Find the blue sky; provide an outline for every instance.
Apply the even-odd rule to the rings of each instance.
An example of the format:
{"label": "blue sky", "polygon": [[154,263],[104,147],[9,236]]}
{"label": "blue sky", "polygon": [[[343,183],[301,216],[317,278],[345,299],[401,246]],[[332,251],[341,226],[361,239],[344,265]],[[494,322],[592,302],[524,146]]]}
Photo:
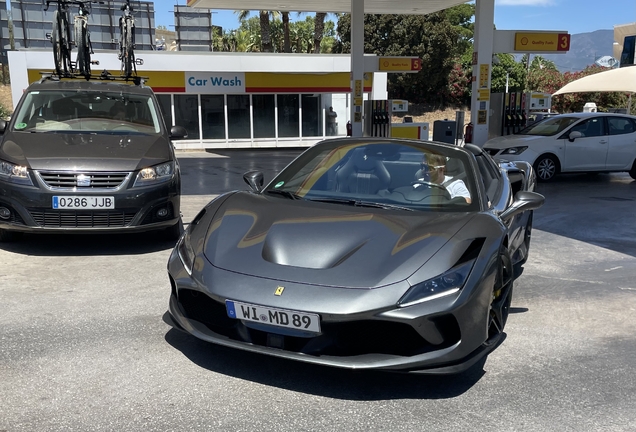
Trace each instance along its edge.
{"label": "blue sky", "polygon": [[[636,22],[636,0],[495,0],[495,24],[498,29],[505,30],[564,30],[572,34],[583,33],[601,29],[613,29],[614,25]],[[164,25],[173,30],[174,20],[172,11],[175,4],[185,5],[186,0],[154,0],[155,6],[155,19],[157,25]],[[239,24],[233,11],[223,10],[213,10],[213,23],[228,29],[236,28]],[[296,19],[296,14],[292,14],[291,19]]]}

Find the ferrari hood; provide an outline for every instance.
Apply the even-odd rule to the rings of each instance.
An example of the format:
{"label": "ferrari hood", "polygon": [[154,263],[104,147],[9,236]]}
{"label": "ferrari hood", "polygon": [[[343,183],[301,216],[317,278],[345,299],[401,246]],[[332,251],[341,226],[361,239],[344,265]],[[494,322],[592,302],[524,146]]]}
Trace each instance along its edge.
{"label": "ferrari hood", "polygon": [[[471,219],[472,213],[427,213],[355,207],[345,205],[293,200],[242,192],[235,194],[225,201],[215,214],[203,246],[205,256],[214,266],[233,272],[281,281],[352,288],[371,288],[395,283],[406,279],[425,263],[456,233]],[[443,273],[448,268],[439,268],[439,274]]]}
{"label": "ferrari hood", "polygon": [[526,146],[543,141],[548,140],[553,140],[555,137],[549,137],[534,135],[508,135],[494,138],[488,141],[484,144],[484,148],[504,149],[512,147],[521,146]]}
{"label": "ferrari hood", "polygon": [[0,151],[0,158],[17,164],[26,165],[35,170],[74,170],[107,171],[131,171],[170,160],[169,143],[167,139],[159,135],[94,133],[72,133],[52,132],[40,133],[18,132],[6,132]]}

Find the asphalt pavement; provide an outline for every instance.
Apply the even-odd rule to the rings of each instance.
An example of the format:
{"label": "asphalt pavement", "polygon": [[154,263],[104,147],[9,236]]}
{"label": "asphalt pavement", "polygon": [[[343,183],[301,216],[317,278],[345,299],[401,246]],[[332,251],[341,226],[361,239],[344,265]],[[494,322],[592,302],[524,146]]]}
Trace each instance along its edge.
{"label": "asphalt pavement", "polygon": [[[213,346],[173,329],[164,322],[170,288],[165,265],[173,245],[150,234],[97,236],[25,235],[20,242],[0,244],[0,431],[515,431],[636,431],[636,183],[626,174],[566,175],[549,184],[540,184],[538,191],[546,195],[546,203],[535,215],[530,258],[517,281],[505,341],[482,365],[458,376],[444,377],[349,371],[299,363]],[[179,153],[183,179],[183,217],[187,224],[204,204],[222,192],[247,188],[241,175],[252,168],[264,171],[266,182],[298,154],[296,150],[225,151]]]}

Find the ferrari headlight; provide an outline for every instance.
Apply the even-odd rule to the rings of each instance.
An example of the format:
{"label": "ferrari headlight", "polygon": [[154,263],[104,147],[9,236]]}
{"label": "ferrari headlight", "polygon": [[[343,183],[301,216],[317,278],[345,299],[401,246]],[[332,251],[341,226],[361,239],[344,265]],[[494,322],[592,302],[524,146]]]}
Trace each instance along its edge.
{"label": "ferrari headlight", "polygon": [[475,260],[470,260],[453,268],[441,275],[418,284],[412,286],[398,302],[398,307],[405,307],[456,293],[462,288],[471,270]]}
{"label": "ferrari headlight", "polygon": [[14,183],[29,185],[33,185],[31,178],[28,173],[28,170],[26,166],[21,166],[17,165],[4,161],[0,161],[0,179],[6,181]]}
{"label": "ferrari headlight", "polygon": [[512,155],[516,155],[520,154],[528,148],[527,146],[520,146],[518,147],[513,147],[505,149],[501,154],[503,155],[507,154]]}
{"label": "ferrari headlight", "polygon": [[190,236],[188,232],[182,236],[177,245],[177,252],[181,262],[189,275],[192,275],[192,271],[195,255],[190,243]]}
{"label": "ferrari headlight", "polygon": [[138,173],[133,186],[134,187],[165,182],[171,179],[174,173],[174,161],[150,167],[144,168]]}

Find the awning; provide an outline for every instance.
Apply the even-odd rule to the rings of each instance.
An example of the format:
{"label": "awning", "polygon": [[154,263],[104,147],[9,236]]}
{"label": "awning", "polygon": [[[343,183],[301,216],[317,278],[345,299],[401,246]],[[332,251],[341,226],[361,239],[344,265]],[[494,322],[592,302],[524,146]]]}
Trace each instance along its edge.
{"label": "awning", "polygon": [[623,92],[636,93],[636,66],[629,66],[596,73],[584,77],[569,83],[553,94],[552,96],[567,93],[592,92]]}

